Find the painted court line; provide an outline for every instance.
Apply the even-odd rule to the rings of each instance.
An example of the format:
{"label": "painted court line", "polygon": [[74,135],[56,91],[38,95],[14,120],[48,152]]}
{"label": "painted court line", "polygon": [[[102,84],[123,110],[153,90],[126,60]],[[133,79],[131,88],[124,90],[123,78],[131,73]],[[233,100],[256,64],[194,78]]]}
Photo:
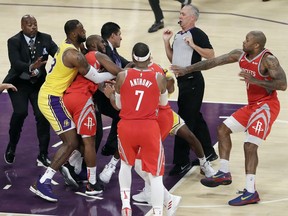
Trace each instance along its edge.
{"label": "painted court line", "polygon": [[75,194],[76,194],[87,197],[95,199],[103,200],[103,198],[101,197],[95,196],[91,196],[84,194],[86,193],[79,192],[75,192]]}

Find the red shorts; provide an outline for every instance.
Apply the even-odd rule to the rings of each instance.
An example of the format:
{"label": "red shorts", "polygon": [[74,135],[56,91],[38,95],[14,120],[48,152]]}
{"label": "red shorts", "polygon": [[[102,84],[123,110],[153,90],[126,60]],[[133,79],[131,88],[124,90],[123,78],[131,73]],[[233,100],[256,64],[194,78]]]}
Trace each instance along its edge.
{"label": "red shorts", "polygon": [[134,167],[136,157],[139,152],[142,163],[142,170],[150,173],[155,176],[162,176],[164,173],[164,167],[165,163],[164,150],[162,145],[159,126],[156,120],[125,120],[121,119],[118,124],[118,136],[119,140],[118,145],[119,152],[121,159],[130,165]]}
{"label": "red shorts", "polygon": [[96,121],[95,108],[94,103],[91,96],[79,93],[75,93],[71,94],[64,94],[63,99],[65,106],[71,115],[76,126],[77,132],[79,135],[90,136],[94,136],[96,133]]}
{"label": "red shorts", "polygon": [[278,100],[273,100],[269,101],[265,101],[255,104],[251,105],[247,105],[241,108],[232,114],[233,115],[223,122],[230,128],[232,132],[247,131],[247,137],[246,141],[252,143],[259,144],[261,140],[265,140],[269,134],[272,126],[278,115],[280,110],[280,105]]}

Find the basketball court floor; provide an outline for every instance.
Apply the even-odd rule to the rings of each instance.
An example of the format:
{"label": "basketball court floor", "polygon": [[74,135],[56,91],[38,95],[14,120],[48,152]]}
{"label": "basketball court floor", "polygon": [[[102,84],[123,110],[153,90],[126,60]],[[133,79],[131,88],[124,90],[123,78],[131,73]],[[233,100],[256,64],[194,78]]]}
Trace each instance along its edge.
{"label": "basketball court floor", "polygon": [[[199,215],[206,216],[215,215],[258,216],[263,215],[284,216],[288,210],[288,181],[286,176],[288,172],[287,164],[288,152],[287,139],[288,112],[287,105],[288,97],[286,92],[279,92],[279,98],[281,102],[281,111],[268,138],[259,149],[259,162],[256,180],[256,184],[261,200],[258,204],[241,207],[231,207],[226,203],[237,196],[236,192],[243,189],[245,185],[243,143],[244,133],[232,134],[233,149],[231,155],[231,169],[233,180],[232,185],[215,188],[207,188],[201,185],[200,180],[203,176],[199,172],[199,167],[193,167],[185,176],[175,177],[168,176],[169,170],[173,167],[172,158],[174,138],[169,136],[164,142],[166,158],[164,184],[172,193],[183,197],[176,215],[181,216]],[[34,15],[38,21],[39,31],[50,33],[56,43],[60,43],[65,37],[63,27],[65,22],[70,19],[79,19],[86,29],[87,35],[100,33],[101,26],[108,21],[117,22],[121,27],[123,40],[118,52],[130,60],[132,46],[139,41],[147,43],[151,49],[154,61],[168,68],[169,63],[166,57],[162,39],[162,30],[151,34],[147,33],[148,28],[153,24],[154,18],[148,2],[144,0],[125,0],[113,1],[87,0],[83,1],[69,0],[52,0],[48,1],[40,0],[0,0],[1,19],[0,26],[2,30],[0,36],[0,80],[4,79],[10,66],[7,53],[7,39],[20,31],[20,20],[23,15],[28,14]],[[25,122],[16,154],[16,162],[12,165],[7,165],[4,161],[3,157],[8,141],[9,122],[12,111],[11,103],[7,94],[3,93],[0,98],[0,215],[11,216],[27,215],[112,216],[120,215],[121,204],[118,179],[116,171],[102,196],[88,197],[83,195],[84,185],[77,191],[65,185],[62,177],[58,172],[55,177],[53,188],[59,197],[59,203],[50,203],[37,197],[29,191],[29,186],[44,172],[44,168],[35,166],[38,149],[35,127],[35,121],[31,109]],[[287,16],[288,0],[272,0],[266,3],[259,0],[193,0],[194,4],[200,9],[200,17],[196,25],[207,33],[215,50],[216,56],[242,47],[242,42],[249,31],[254,30],[262,30],[267,37],[267,46],[278,59],[286,72],[288,71],[287,53],[288,41],[288,21]],[[240,82],[238,76],[239,68],[237,64],[218,67],[204,72],[206,87],[202,112],[209,126],[213,143],[217,149],[216,127],[228,116],[246,102],[246,95],[244,83]],[[165,28],[169,28],[175,33],[181,28],[177,25],[180,6],[179,2],[171,0],[160,0],[165,18]],[[151,207],[143,204],[132,203],[133,216],[151,215]],[[143,181],[133,173],[132,194],[136,193],[143,188]],[[56,151],[59,144],[59,138],[51,131],[50,157]],[[97,174],[111,158],[103,156],[99,152],[97,156]],[[110,120],[104,116],[104,144],[109,130]],[[177,111],[176,99],[177,95],[177,90],[171,99],[171,106]],[[219,160],[212,163],[216,170],[219,166]],[[195,158],[191,151],[191,161]]]}

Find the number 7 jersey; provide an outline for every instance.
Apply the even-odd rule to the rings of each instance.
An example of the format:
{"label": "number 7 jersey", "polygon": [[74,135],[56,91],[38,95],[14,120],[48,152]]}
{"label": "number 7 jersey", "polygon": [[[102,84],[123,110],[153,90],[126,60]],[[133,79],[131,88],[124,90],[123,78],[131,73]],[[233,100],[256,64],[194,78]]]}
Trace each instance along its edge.
{"label": "number 7 jersey", "polygon": [[120,117],[123,119],[132,120],[157,119],[157,117],[159,102],[160,92],[157,81],[157,73],[149,69],[145,70],[140,70],[133,68],[126,70],[126,76],[124,81],[120,89],[120,94],[121,106]]}

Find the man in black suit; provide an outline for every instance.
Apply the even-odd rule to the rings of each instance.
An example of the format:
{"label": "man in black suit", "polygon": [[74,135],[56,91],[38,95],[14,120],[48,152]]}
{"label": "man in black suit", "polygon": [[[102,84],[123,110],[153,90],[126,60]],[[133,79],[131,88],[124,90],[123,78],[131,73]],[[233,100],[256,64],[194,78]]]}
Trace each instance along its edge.
{"label": "man in black suit", "polygon": [[44,33],[38,32],[37,22],[34,16],[30,15],[24,15],[21,20],[21,27],[22,31],[8,39],[8,53],[10,64],[10,68],[8,74],[3,81],[5,83],[11,83],[19,90],[17,91],[8,90],[9,96],[11,100],[13,108],[13,113],[10,121],[9,140],[4,157],[7,164],[11,164],[14,162],[15,158],[16,147],[19,141],[24,121],[28,114],[28,101],[31,103],[36,121],[37,135],[39,142],[39,154],[37,158],[37,165],[42,166],[48,166],[50,162],[48,155],[48,147],[50,139],[50,125],[49,123],[42,114],[38,106],[38,92],[45,79],[47,73],[45,67],[49,55],[53,57],[58,48],[52,39],[50,35]]}
{"label": "man in black suit", "polygon": [[[107,183],[108,183],[114,171],[119,160],[118,148],[117,133],[117,125],[120,119],[119,115],[119,111],[115,110],[111,104],[109,99],[105,96],[103,92],[97,91],[94,96],[98,110],[100,112],[96,112],[97,116],[97,125],[96,142],[96,146],[99,146],[101,141],[101,136],[103,132],[101,114],[108,116],[112,119],[111,129],[106,142],[102,149],[101,154],[107,156],[114,155],[111,160],[105,168],[100,175],[100,179]],[[106,55],[108,55],[115,64],[121,68],[123,68],[130,62],[123,57],[119,55],[116,49],[120,47],[121,39],[122,41],[120,26],[113,22],[107,22],[102,26],[101,31],[101,37],[105,40],[106,44]],[[103,179],[104,175],[107,178]]]}
{"label": "man in black suit", "polygon": [[[111,104],[109,99],[101,91],[97,91],[93,98],[95,98],[97,107],[99,111],[97,117],[101,117],[97,120],[97,134],[101,133],[102,130],[101,115],[99,116],[99,113],[103,114],[112,118],[112,123],[109,135],[106,143],[103,148],[101,153],[106,156],[110,155],[114,155],[114,154],[117,149],[117,124],[120,119],[119,116],[119,111],[115,110]],[[101,37],[105,40],[106,44],[106,53],[117,66],[123,68],[130,62],[119,55],[116,49],[120,47],[121,40],[122,40],[120,28],[118,24],[111,22],[107,22],[102,26],[101,31]],[[98,136],[98,140],[97,142],[101,141]],[[100,121],[100,124],[98,124],[98,121]]]}

